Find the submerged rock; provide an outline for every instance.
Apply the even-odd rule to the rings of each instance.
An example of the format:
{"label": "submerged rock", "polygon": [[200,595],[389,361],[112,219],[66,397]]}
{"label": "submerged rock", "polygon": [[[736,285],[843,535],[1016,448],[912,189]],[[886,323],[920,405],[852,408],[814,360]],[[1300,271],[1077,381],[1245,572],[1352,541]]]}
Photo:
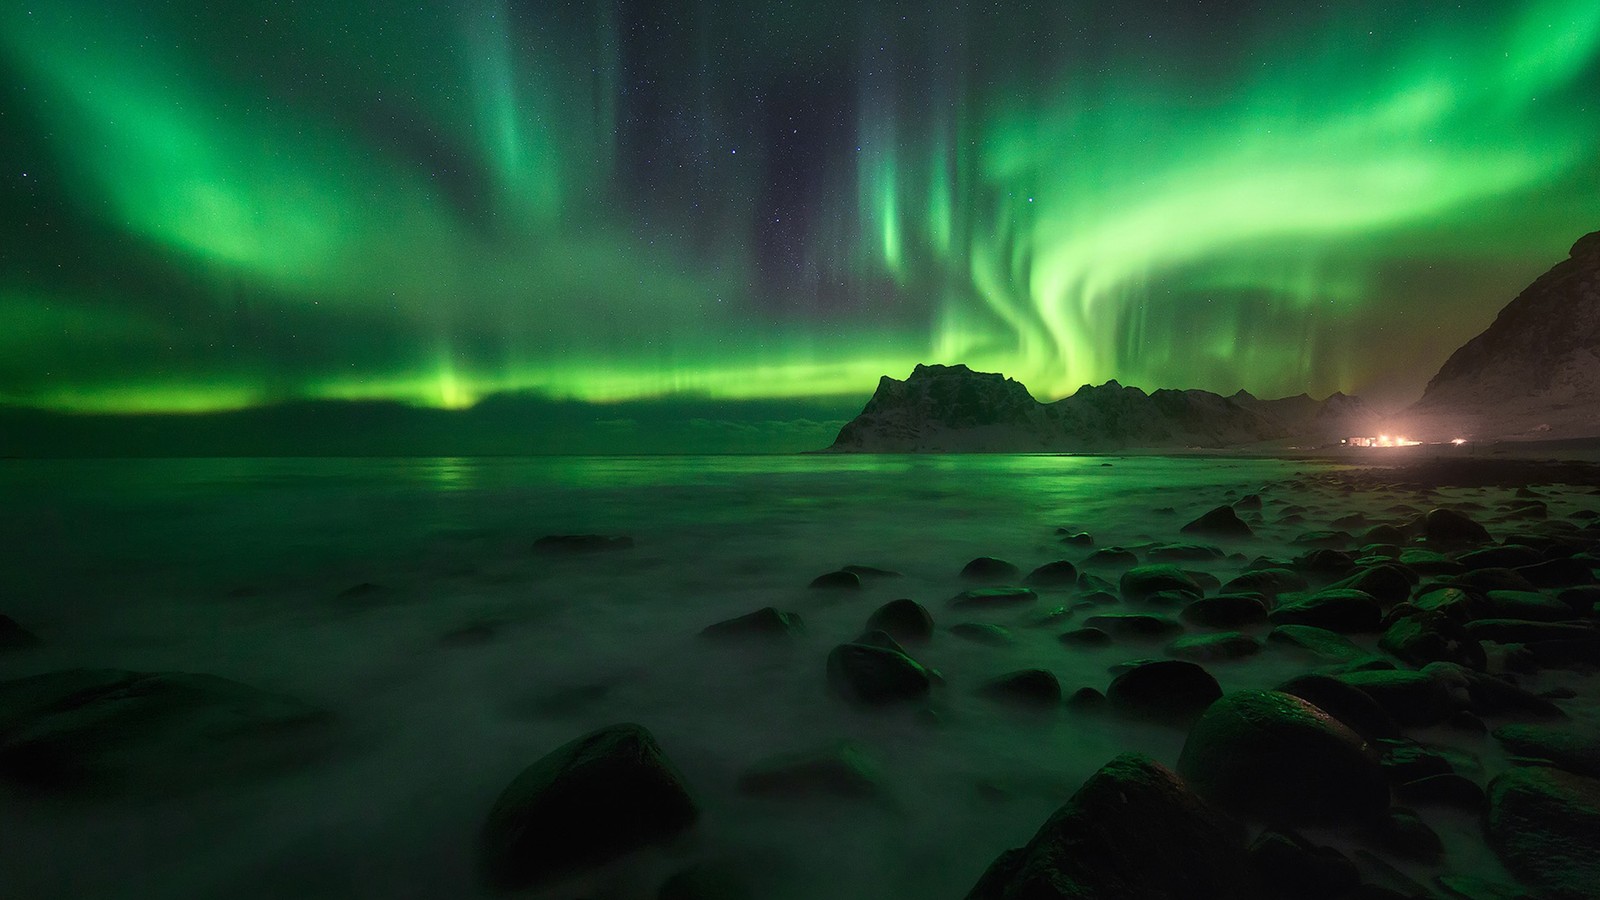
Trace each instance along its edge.
{"label": "submerged rock", "polygon": [[1341,673],[1337,679],[1366,693],[1398,723],[1403,726],[1427,727],[1444,721],[1460,708],[1460,699],[1453,696],[1446,684],[1426,673],[1402,670],[1369,670]]}
{"label": "submerged rock", "polygon": [[1439,508],[1431,510],[1423,516],[1421,523],[1422,534],[1430,541],[1446,544],[1482,544],[1490,542],[1491,537],[1485,528],[1464,514],[1450,509]]}
{"label": "submerged rock", "polygon": [[790,637],[803,631],[803,622],[798,614],[780,611],[769,606],[744,615],[712,624],[702,629],[701,635],[712,638],[771,637]]}
{"label": "submerged rock", "polygon": [[808,587],[817,590],[857,590],[862,587],[861,576],[855,572],[842,569],[818,575],[808,583]]}
{"label": "submerged rock", "polygon": [[1218,628],[1232,628],[1265,622],[1268,614],[1266,607],[1258,595],[1242,594],[1224,594],[1192,601],[1181,611],[1180,616],[1184,621],[1207,627]]}
{"label": "submerged rock", "polygon": [[954,606],[979,608],[992,607],[1006,607],[1034,603],[1038,596],[1032,589],[1017,587],[1003,587],[966,590],[955,597],[951,601]]}
{"label": "submerged rock", "polygon": [[1307,674],[1293,678],[1277,687],[1278,691],[1302,698],[1335,718],[1369,742],[1384,738],[1398,738],[1401,730],[1390,715],[1367,694],[1355,687],[1328,675]]}
{"label": "submerged rock", "polygon": [[993,624],[964,622],[950,626],[949,631],[952,635],[980,644],[996,647],[1013,645],[1016,639],[1006,627]]}
{"label": "submerged rock", "polygon": [[883,705],[920,699],[929,693],[931,682],[929,671],[905,654],[892,649],[861,643],[848,643],[837,646],[829,655],[827,666],[829,683],[835,691],[846,699],[866,705]]}
{"label": "submerged rock", "polygon": [[1491,733],[1510,753],[1522,757],[1546,761],[1554,766],[1572,773],[1590,778],[1600,778],[1600,735],[1583,733],[1570,726],[1512,724],[1497,728]]}
{"label": "submerged rock", "polygon": [[1241,659],[1259,653],[1262,648],[1262,642],[1251,636],[1238,632],[1219,632],[1206,634],[1190,635],[1179,638],[1167,646],[1166,651],[1169,655],[1182,659],[1200,662]]}
{"label": "submerged rock", "polygon": [[1048,819],[1026,846],[1000,854],[968,895],[968,900],[1075,900],[1091,898],[1163,898],[1191,900],[1226,897],[1236,900],[1261,900],[1265,897],[1249,862],[1236,824],[1207,807],[1174,773],[1149,758],[1126,753],[1112,760],[1087,780],[1071,799]]}
{"label": "submerged rock", "polygon": [[523,771],[498,797],[480,834],[480,863],[487,882],[498,889],[512,890],[539,885],[608,861],[652,843],[669,839],[693,825],[699,810],[682,777],[647,730],[637,724],[618,724],[594,731],[557,748]]}
{"label": "submerged rock", "polygon": [[1041,565],[1028,574],[1024,580],[1026,584],[1038,587],[1070,587],[1076,585],[1078,574],[1077,567],[1071,562],[1065,559]]}
{"label": "submerged rock", "polygon": [[1179,759],[1178,770],[1202,797],[1243,814],[1279,822],[1308,824],[1368,820],[1380,815],[1389,803],[1388,784],[1375,752],[1353,730],[1303,698],[1275,691],[1242,691],[1231,693],[1211,705],[1190,730]]}
{"label": "submerged rock", "polygon": [[1120,593],[1125,599],[1136,602],[1144,600],[1154,594],[1171,591],[1191,595],[1191,599],[1201,597],[1204,592],[1194,579],[1177,567],[1170,565],[1146,565],[1133,568],[1122,574],[1119,584]]}
{"label": "submerged rock", "polygon": [[168,795],[288,768],[325,754],[333,742],[331,715],[297,700],[208,674],[74,669],[0,682],[0,778],[31,790]]}
{"label": "submerged rock", "polygon": [[967,563],[960,572],[960,577],[967,580],[986,582],[997,582],[1014,581],[1022,574],[1017,566],[1007,561],[991,557],[978,557]]}
{"label": "submerged rock", "polygon": [[1297,598],[1281,605],[1270,614],[1270,621],[1279,624],[1307,625],[1344,633],[1374,632],[1378,630],[1382,615],[1378,600],[1366,591],[1351,589],[1328,589],[1309,596]]}
{"label": "submerged rock", "polygon": [[1496,777],[1489,785],[1489,810],[1486,827],[1489,843],[1509,870],[1538,887],[1552,900],[1592,900],[1600,880],[1600,781],[1553,768],[1529,767],[1512,769]]}
{"label": "submerged rock", "polygon": [[1042,669],[1025,669],[1008,673],[989,680],[979,687],[978,692],[989,699],[1036,708],[1054,708],[1062,703],[1062,692],[1059,681],[1053,673]]}
{"label": "submerged rock", "polygon": [[1245,522],[1240,519],[1232,506],[1218,506],[1180,528],[1183,533],[1212,535],[1224,537],[1245,538],[1253,536],[1253,532]]}
{"label": "submerged rock", "polygon": [[1158,660],[1139,664],[1117,676],[1109,685],[1106,695],[1112,707],[1120,712],[1174,724],[1186,725],[1223,694],[1215,678],[1203,668],[1195,663],[1181,660]]}
{"label": "submerged rock", "polygon": [[1366,651],[1342,635],[1322,628],[1304,625],[1277,625],[1267,636],[1267,642],[1298,649],[1328,660],[1343,661],[1358,659],[1366,655]]}
{"label": "submerged rock", "polygon": [[929,640],[933,634],[934,623],[931,615],[927,609],[915,601],[903,598],[890,601],[877,609],[868,618],[866,627],[886,632],[900,641],[921,642]]}
{"label": "submerged rock", "polygon": [[791,799],[815,796],[830,796],[850,798],[872,798],[882,793],[881,776],[877,766],[862,748],[848,741],[815,751],[779,756],[754,764],[739,777],[736,787],[743,794]]}
{"label": "submerged rock", "polygon": [[1095,628],[1117,637],[1140,637],[1149,638],[1160,637],[1183,632],[1183,627],[1179,622],[1164,616],[1145,614],[1100,614],[1085,618],[1085,628]]}
{"label": "submerged rock", "polygon": [[1302,836],[1286,829],[1262,831],[1249,850],[1252,865],[1268,887],[1279,897],[1300,900],[1330,900],[1344,896],[1361,882],[1359,872],[1351,861],[1335,848],[1314,845]]}

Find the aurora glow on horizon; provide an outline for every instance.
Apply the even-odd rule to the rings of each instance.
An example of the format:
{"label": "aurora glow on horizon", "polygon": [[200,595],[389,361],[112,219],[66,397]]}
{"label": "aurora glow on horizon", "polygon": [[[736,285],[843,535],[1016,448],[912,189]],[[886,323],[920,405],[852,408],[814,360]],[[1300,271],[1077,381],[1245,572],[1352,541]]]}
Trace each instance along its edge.
{"label": "aurora glow on horizon", "polygon": [[456,408],[503,390],[603,402],[681,394],[740,399],[866,395],[883,373],[902,377],[918,362],[961,363],[1014,376],[1044,400],[1099,381],[1273,395],[1344,390],[1384,401],[1410,401],[1446,356],[1600,219],[1600,4],[1585,0],[1490,3],[1348,2],[1330,10],[1267,2],[926,4],[654,2],[199,3],[5,2],[0,29],[0,402],[60,410],[124,412],[229,410],[301,398],[385,399]]}

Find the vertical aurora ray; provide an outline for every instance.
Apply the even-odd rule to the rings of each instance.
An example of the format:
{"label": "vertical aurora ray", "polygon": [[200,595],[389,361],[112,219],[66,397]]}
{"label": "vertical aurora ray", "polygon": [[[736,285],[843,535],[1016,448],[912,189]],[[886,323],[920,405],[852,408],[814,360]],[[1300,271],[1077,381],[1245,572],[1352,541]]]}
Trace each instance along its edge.
{"label": "vertical aurora ray", "polygon": [[677,30],[648,2],[548,5],[501,0],[254,10],[179,0],[124,5],[65,0],[0,9],[0,64],[16,86],[0,96],[0,120],[28,128],[30,140],[3,150],[0,268],[0,401],[74,409],[204,409],[306,397],[388,398],[451,408],[514,389],[602,401],[689,391],[727,398],[859,393],[918,362],[960,362],[1013,375],[1046,399],[1098,381],[1278,394],[1419,385],[1437,363],[1581,233],[1600,226],[1600,6],[1581,0],[1536,0],[1446,11],[1419,2],[1343,4],[1333,13],[1263,3],[1217,19],[1136,2],[1112,17],[1098,3],[1023,5],[1003,21],[955,5],[931,15],[916,5],[701,3]]}

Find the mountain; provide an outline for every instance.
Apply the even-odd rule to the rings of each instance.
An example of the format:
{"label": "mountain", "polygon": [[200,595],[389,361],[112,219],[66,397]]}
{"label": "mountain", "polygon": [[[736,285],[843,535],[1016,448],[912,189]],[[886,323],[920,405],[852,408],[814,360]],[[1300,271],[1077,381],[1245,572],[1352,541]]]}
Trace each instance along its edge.
{"label": "mountain", "polygon": [[1320,402],[1306,396],[1264,401],[1242,391],[1227,397],[1201,390],[1159,390],[1149,393],[1111,381],[1099,386],[1086,385],[1073,395],[1048,404],[1037,402],[1021,384],[1000,374],[976,372],[963,365],[918,365],[904,382],[885,376],[860,415],[842,428],[830,450],[868,452],[945,451],[1089,451],[1131,448],[1226,447],[1289,439],[1321,444],[1354,435],[1371,433],[1379,418],[1359,400],[1338,393]]}
{"label": "mountain", "polygon": [[1502,310],[1491,325],[1452,354],[1426,388],[1423,397],[1408,412],[1418,432],[1433,437],[1459,436],[1482,438],[1535,437],[1588,437],[1600,435],[1600,231],[1579,239],[1566,259],[1536,280]]}

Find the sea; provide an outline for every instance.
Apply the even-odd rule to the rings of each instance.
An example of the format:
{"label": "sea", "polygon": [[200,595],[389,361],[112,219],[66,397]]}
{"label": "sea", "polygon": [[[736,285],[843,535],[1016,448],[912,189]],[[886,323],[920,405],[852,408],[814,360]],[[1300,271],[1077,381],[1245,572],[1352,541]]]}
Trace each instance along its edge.
{"label": "sea", "polygon": [[[498,794],[520,771],[556,747],[597,727],[632,721],[648,727],[694,791],[703,812],[691,835],[538,896],[650,898],[667,875],[702,862],[738,870],[767,898],[962,898],[1000,851],[1023,844],[1098,766],[1130,749],[1175,764],[1183,731],[1109,716],[1003,708],[973,691],[986,678],[1032,666],[1055,672],[1065,691],[1106,687],[1117,664],[1161,654],[1161,643],[1068,648],[1059,641],[1076,591],[1043,592],[1035,606],[986,614],[951,606],[966,561],[999,556],[1026,570],[1060,558],[1080,562],[1095,548],[1062,543],[1062,533],[1090,532],[1097,547],[1180,540],[1179,527],[1208,509],[1259,491],[1258,537],[1219,561],[1184,564],[1227,580],[1253,556],[1294,554],[1293,537],[1343,513],[1409,499],[1288,488],[1344,464],[1264,458],[1034,455],[798,455],[650,457],[33,460],[0,461],[0,609],[40,637],[38,649],[0,653],[0,679],[73,668],[207,673],[298,698],[333,713],[340,737],[331,751],[290,770],[142,798],[6,795],[0,806],[0,895],[9,898],[418,898],[486,896],[476,866],[479,829]],[[874,608],[904,596],[926,605],[936,621],[936,638],[911,652],[943,676],[929,702],[904,709],[859,710],[828,690],[827,652],[859,635]],[[736,789],[740,774],[761,761],[851,741],[879,771],[878,798],[750,797]],[[789,643],[708,641],[703,627],[768,605],[799,614],[806,630]],[[1225,690],[1270,687],[1314,664],[1271,646],[1247,661],[1208,664]],[[566,558],[533,552],[541,535],[627,534],[632,549]],[[895,571],[854,591],[812,590],[811,579],[851,563]],[[1475,821],[1429,818],[1459,853],[1484,856]],[[971,642],[946,630],[963,620],[1001,624],[1011,635],[1006,647]],[[1492,858],[1461,859],[1459,867],[1503,878]]]}

